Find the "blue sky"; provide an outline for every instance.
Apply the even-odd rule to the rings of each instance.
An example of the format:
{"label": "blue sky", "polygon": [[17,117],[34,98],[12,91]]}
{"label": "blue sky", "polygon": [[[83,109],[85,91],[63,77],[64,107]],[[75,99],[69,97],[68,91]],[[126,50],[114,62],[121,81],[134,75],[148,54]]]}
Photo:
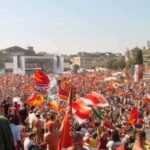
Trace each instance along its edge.
{"label": "blue sky", "polygon": [[95,52],[104,52],[108,51],[113,52],[120,52],[124,53],[127,48],[132,48],[136,46],[143,47],[146,43],[147,40],[150,40],[150,0],[0,0],[0,49],[16,45],[26,48],[28,46],[34,46],[38,53],[40,51],[45,51],[50,53],[54,53],[56,52],[68,54],[76,53],[80,51]]}

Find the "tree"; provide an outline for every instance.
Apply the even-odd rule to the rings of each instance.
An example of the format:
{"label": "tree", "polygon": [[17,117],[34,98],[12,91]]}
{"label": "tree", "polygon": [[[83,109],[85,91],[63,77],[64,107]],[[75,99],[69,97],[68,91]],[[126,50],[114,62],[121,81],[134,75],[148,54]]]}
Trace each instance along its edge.
{"label": "tree", "polygon": [[122,57],[122,59],[112,58],[110,59],[108,59],[106,63],[106,68],[113,69],[121,69],[125,68],[125,61]]}
{"label": "tree", "polygon": [[124,59],[120,59],[119,61],[118,59],[118,68],[121,69],[125,68],[126,64]]}
{"label": "tree", "polygon": [[129,62],[126,62],[126,67],[129,68],[134,65],[135,65],[135,57],[131,58],[127,61]]}
{"label": "tree", "polygon": [[138,65],[143,64],[143,55],[142,50],[138,50],[140,51],[137,51],[137,53],[135,57],[135,64],[140,64]]}
{"label": "tree", "polygon": [[132,54],[132,58],[130,55],[128,62],[127,61],[126,66],[130,68],[132,66],[136,64],[143,64],[143,57],[142,50],[140,48],[136,47],[135,48],[131,50]]}
{"label": "tree", "polygon": [[0,69],[3,69],[5,65],[4,63],[4,59],[2,55],[0,54],[1,55],[0,58]]}

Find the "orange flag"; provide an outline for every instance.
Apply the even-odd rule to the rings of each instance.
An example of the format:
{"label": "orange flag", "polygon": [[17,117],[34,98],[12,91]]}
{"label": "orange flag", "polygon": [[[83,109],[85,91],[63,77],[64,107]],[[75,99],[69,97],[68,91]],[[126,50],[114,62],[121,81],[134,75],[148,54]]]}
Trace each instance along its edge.
{"label": "orange flag", "polygon": [[139,111],[135,108],[134,107],[131,111],[131,112],[128,122],[133,125],[133,123],[134,125],[139,116]]}
{"label": "orange flag", "polygon": [[44,97],[41,93],[40,95],[35,95],[30,99],[26,102],[29,104],[29,106],[42,107],[44,103]]}
{"label": "orange flag", "polygon": [[56,101],[52,101],[48,103],[47,106],[56,111],[59,111],[60,112],[64,110],[64,108],[59,106],[57,102]]}
{"label": "orange flag", "polygon": [[68,107],[66,113],[64,117],[64,119],[62,123],[62,131],[61,136],[59,142],[58,150],[62,150],[70,147],[73,145],[73,138],[72,123],[72,87],[70,87],[69,101],[67,102],[69,102]]}

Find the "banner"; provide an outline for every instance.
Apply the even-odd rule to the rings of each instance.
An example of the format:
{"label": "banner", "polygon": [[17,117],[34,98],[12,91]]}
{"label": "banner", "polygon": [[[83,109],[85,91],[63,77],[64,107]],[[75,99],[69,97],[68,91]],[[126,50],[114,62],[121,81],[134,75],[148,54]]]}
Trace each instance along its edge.
{"label": "banner", "polygon": [[35,86],[36,91],[41,92],[47,92],[47,89],[48,91],[50,81],[47,75],[41,70],[37,70],[34,76],[34,80]]}

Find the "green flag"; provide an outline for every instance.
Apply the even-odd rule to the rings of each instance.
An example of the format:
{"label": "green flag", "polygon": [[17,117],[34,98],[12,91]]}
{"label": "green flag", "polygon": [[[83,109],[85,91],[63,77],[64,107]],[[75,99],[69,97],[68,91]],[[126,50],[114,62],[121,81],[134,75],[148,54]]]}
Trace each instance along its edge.
{"label": "green flag", "polygon": [[94,108],[92,108],[93,112],[99,119],[101,122],[103,119],[103,118],[99,112]]}

